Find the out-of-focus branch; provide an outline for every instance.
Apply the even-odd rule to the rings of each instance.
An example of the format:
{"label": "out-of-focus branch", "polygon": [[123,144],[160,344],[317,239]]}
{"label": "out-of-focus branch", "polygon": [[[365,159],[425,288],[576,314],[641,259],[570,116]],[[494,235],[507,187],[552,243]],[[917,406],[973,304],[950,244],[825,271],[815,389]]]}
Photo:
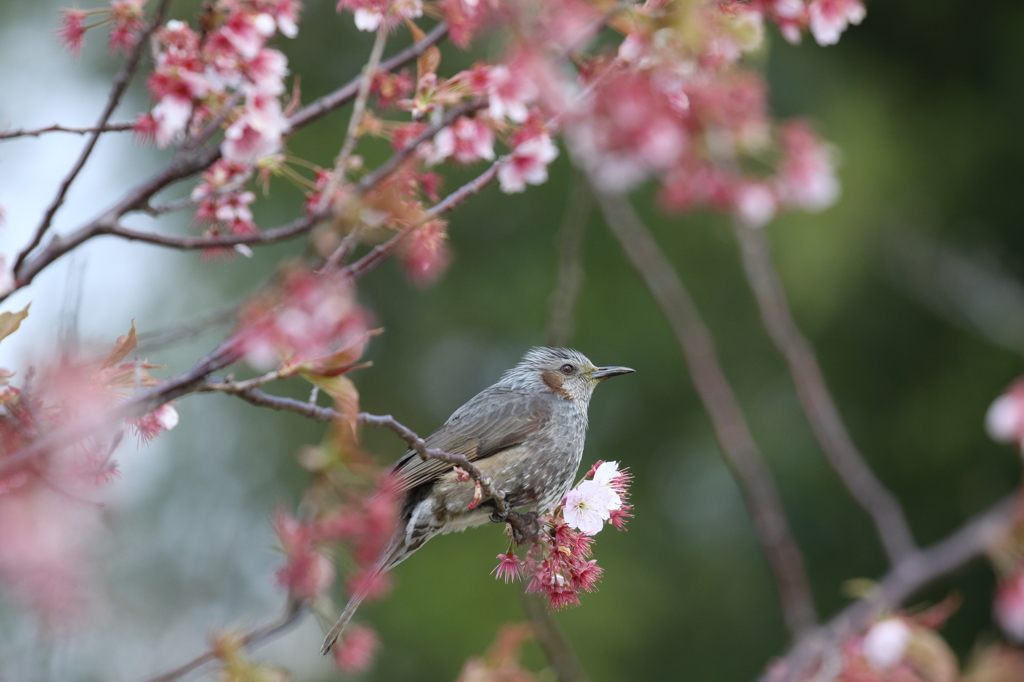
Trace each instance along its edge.
{"label": "out-of-focus branch", "polygon": [[46,211],[31,240],[15,261],[14,268],[16,272],[32,250],[36,248],[49,228],[56,213],[63,203],[68,191],[91,155],[100,137],[104,133],[110,118],[133,77],[140,63],[142,55],[149,42],[149,38],[164,19],[171,0],[160,0],[150,21],[140,34],[115,79],[106,104],[94,129],[74,165],[61,184],[56,196]]}
{"label": "out-of-focus branch", "polygon": [[[382,26],[377,31],[371,53],[361,75],[354,103],[345,138],[335,166],[335,181],[339,183],[344,176],[345,168],[358,140],[358,129],[362,121],[369,96],[372,82],[380,63],[388,33],[386,26]],[[333,195],[333,191],[327,191],[327,196]]]}
{"label": "out-of-focus branch", "polygon": [[81,135],[111,132],[121,132],[133,130],[134,123],[125,122],[105,125],[101,128],[93,127],[73,127],[56,124],[44,127],[32,129],[21,129],[9,130],[0,132],[0,140],[4,140],[25,137],[38,137],[49,132],[59,132],[77,134]]}
{"label": "out-of-focus branch", "polygon": [[967,522],[944,539],[923,550],[914,551],[898,561],[880,581],[871,595],[848,606],[825,625],[810,632],[799,640],[787,654],[770,664],[769,671],[760,677],[758,682],[795,682],[806,679],[816,671],[825,659],[837,655],[844,638],[861,632],[884,610],[896,608],[920,590],[958,570],[1000,541],[1016,518],[1019,502],[1014,496],[1002,501]]}
{"label": "out-of-focus branch", "polygon": [[[241,637],[240,641],[245,648],[251,650],[260,646],[282,634],[297,624],[305,612],[305,607],[303,602],[296,600],[289,600],[284,612],[275,620],[252,630]],[[218,656],[215,649],[211,649],[188,662],[172,670],[147,680],[147,682],[170,682],[180,678],[207,664],[217,660]]]}
{"label": "out-of-focus branch", "polygon": [[571,337],[573,326],[573,315],[584,277],[582,261],[583,253],[583,240],[593,202],[587,183],[578,176],[574,176],[572,189],[568,197],[559,238],[558,265],[556,284],[550,298],[550,314],[548,330],[548,346],[565,346]]}
{"label": "out-of-focus branch", "polygon": [[811,426],[829,461],[852,496],[871,517],[890,561],[894,563],[914,552],[916,546],[908,523],[897,498],[878,479],[852,441],[830,393],[813,349],[793,319],[784,290],[773,266],[768,239],[763,230],[736,225],[745,274],[758,304],[765,328],[789,367],[801,404]]}
{"label": "out-of-focus branch", "polygon": [[523,598],[524,609],[536,632],[536,640],[547,658],[558,682],[588,682],[589,679],[579,663],[570,643],[555,621],[547,606],[538,594],[524,593]]}
{"label": "out-of-focus branch", "polygon": [[951,324],[976,334],[994,345],[1024,356],[1024,284],[1000,264],[993,249],[980,253],[964,252],[922,232],[905,230],[896,234],[888,246],[887,271],[891,280],[908,295]]}
{"label": "out-of-focus branch", "polygon": [[711,335],[677,273],[625,197],[595,191],[595,197],[611,230],[666,317],[682,349],[695,387],[709,415],[726,459],[733,471],[742,492],[762,549],[773,572],[785,621],[792,634],[797,637],[815,624],[816,617],[803,558],[792,536],[774,480],[752,436],[739,403],[719,362]]}

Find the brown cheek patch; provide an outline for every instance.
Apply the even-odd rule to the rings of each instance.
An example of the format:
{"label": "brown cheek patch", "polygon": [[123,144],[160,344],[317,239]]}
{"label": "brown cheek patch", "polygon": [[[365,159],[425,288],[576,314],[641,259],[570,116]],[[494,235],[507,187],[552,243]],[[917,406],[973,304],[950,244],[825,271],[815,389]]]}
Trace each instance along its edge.
{"label": "brown cheek patch", "polygon": [[572,396],[563,388],[563,377],[559,372],[552,370],[543,371],[541,375],[543,381],[553,392],[570,400],[573,400]]}

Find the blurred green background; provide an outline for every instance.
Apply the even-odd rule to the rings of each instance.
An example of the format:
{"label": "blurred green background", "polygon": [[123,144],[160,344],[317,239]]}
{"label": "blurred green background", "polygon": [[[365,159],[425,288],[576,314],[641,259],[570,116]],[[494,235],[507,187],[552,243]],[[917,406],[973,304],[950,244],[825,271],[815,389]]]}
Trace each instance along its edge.
{"label": "blurred green background", "polygon": [[[768,229],[797,321],[811,339],[853,438],[885,483],[901,497],[919,542],[931,543],[1014,488],[1020,475],[1017,455],[985,437],[982,418],[989,403],[1021,372],[1024,347],[1024,236],[1019,186],[1024,176],[1024,3],[999,0],[981,6],[961,0],[889,0],[868,3],[868,18],[833,47],[789,46],[772,31],[764,61],[776,116],[808,116],[841,152],[842,199],[828,212],[780,216]],[[570,343],[599,364],[628,364],[638,373],[601,386],[592,404],[585,462],[616,459],[633,470],[635,515],[626,533],[602,532],[594,547],[606,577],[582,606],[556,615],[593,681],[681,679],[698,682],[752,679],[787,642],[773,586],[741,501],[665,321],[595,213],[584,236],[585,279]],[[294,459],[302,445],[319,442],[324,427],[215,396],[196,396],[180,402],[181,426],[149,452],[124,452],[125,488],[107,508],[112,532],[98,550],[104,584],[91,628],[72,628],[71,643],[50,645],[10,609],[0,620],[11,641],[35,642],[14,670],[46,670],[37,679],[137,679],[202,651],[208,631],[229,623],[243,628],[272,618],[282,602],[271,575],[277,560],[269,520],[275,508],[293,509],[308,479]],[[355,375],[365,411],[390,414],[425,435],[532,346],[544,343],[556,270],[557,236],[574,180],[564,152],[551,169],[551,182],[511,198],[490,187],[451,215],[452,267],[434,287],[417,288],[392,261],[360,284],[360,298],[386,330],[368,349],[375,366]],[[871,525],[838,483],[805,422],[786,369],[761,328],[726,218],[705,214],[678,216],[658,212],[649,187],[633,197],[711,325],[725,366],[777,481],[797,539],[805,553],[818,609],[826,617],[844,605],[843,580],[880,575],[886,567]],[[488,576],[506,542],[497,526],[434,540],[396,571],[397,587],[388,599],[364,607],[358,616],[380,630],[384,650],[366,680],[453,681],[466,657],[483,653],[502,623],[523,619],[518,590]],[[150,284],[152,301],[92,336],[106,344],[135,317],[141,332],[184,321],[237,299],[301,246],[291,242],[224,264],[199,264],[193,256],[133,246],[137,258],[160,258],[169,280]],[[371,42],[328,2],[309,2],[296,40],[282,44],[307,102],[355,75]],[[981,560],[920,597],[935,600],[956,589],[965,601],[943,631],[962,657],[978,641],[999,636],[990,616],[993,575]],[[318,657],[319,628],[312,621],[256,656],[292,667],[299,680],[337,677]],[[340,145],[348,117],[336,114],[295,136],[291,152],[326,165]],[[258,203],[257,222],[269,227],[294,217],[301,198],[282,183],[279,193]],[[183,370],[218,338],[214,332],[172,349],[153,350],[148,359]],[[0,9],[7,26],[56,26],[53,9],[17,2]],[[390,433],[365,432],[365,444],[388,463],[404,451]],[[450,74],[489,52],[463,53],[446,44],[441,72]],[[94,39],[80,67],[107,73],[115,68]],[[135,151],[133,163],[155,168],[157,154]],[[302,397],[307,389],[297,382],[281,390]],[[145,107],[146,95],[138,89],[130,106]],[[544,665],[538,650],[528,647],[527,660]]]}

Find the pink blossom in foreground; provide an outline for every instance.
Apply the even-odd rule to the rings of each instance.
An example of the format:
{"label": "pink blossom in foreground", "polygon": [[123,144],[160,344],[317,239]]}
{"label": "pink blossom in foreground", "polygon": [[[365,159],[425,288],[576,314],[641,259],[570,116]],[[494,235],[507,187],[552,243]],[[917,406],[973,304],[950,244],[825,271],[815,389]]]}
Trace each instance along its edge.
{"label": "pink blossom in foreground", "polygon": [[373,629],[359,624],[355,624],[348,627],[340,642],[335,648],[333,654],[334,663],[339,670],[345,673],[351,673],[363,671],[369,669],[380,646],[379,638]]}
{"label": "pink blossom in foreground", "polygon": [[777,199],[771,189],[763,183],[748,182],[740,185],[735,191],[733,200],[736,219],[742,224],[749,227],[759,228],[770,222],[775,215],[778,207]]}
{"label": "pink blossom in foreground", "polygon": [[369,315],[356,303],[351,281],[340,275],[318,275],[302,269],[285,274],[281,292],[251,301],[242,313],[235,341],[238,350],[251,365],[264,370],[283,362],[297,363],[329,356],[336,366],[353,363],[360,357],[369,337],[368,330]]}
{"label": "pink blossom in foreground", "polygon": [[893,667],[903,659],[912,635],[911,629],[904,620],[897,618],[888,618],[874,623],[864,637],[861,644],[863,657],[875,670],[883,670]]}
{"label": "pink blossom in foreground", "polygon": [[18,601],[36,611],[48,622],[64,620],[72,616],[83,606],[91,571],[89,551],[100,528],[100,508],[92,503],[73,497],[82,491],[74,482],[59,479],[62,485],[72,486],[73,493],[61,492],[40,483],[25,484],[16,490],[0,495],[0,586]]}
{"label": "pink blossom in foreground", "polygon": [[507,194],[524,192],[527,184],[538,185],[545,183],[548,178],[547,166],[558,156],[558,150],[548,134],[541,134],[529,138],[515,147],[511,153],[498,169],[498,178],[501,190]]}
{"label": "pink blossom in foreground", "polygon": [[286,563],[276,571],[277,582],[288,590],[290,594],[300,599],[313,599],[325,593],[334,581],[334,566],[327,557],[314,546],[315,535],[312,527],[293,518],[284,513],[278,513],[274,520],[275,529],[286,557]]}
{"label": "pink blossom in foreground", "polygon": [[777,174],[775,184],[780,201],[790,206],[813,212],[828,208],[838,199],[840,190],[839,183],[836,177],[832,151],[821,141],[808,124],[801,121],[789,121],[782,127],[781,136],[784,157]]}
{"label": "pink blossom in foreground", "polygon": [[850,24],[859,24],[866,15],[866,11],[860,0],[812,0],[808,5],[809,22],[810,30],[818,44],[824,46],[836,44],[842,34]]}
{"label": "pink blossom in foreground", "polygon": [[997,589],[994,602],[994,612],[999,625],[1009,638],[1019,643],[1024,642],[1024,571],[1018,570],[1015,574],[1002,582]]}

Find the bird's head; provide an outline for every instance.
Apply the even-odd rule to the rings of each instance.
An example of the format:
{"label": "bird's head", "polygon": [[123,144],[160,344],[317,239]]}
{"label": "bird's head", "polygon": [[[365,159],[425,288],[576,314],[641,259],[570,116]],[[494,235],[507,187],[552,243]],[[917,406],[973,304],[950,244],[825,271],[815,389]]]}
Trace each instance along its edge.
{"label": "bird's head", "polygon": [[530,350],[515,367],[508,371],[502,380],[517,387],[549,391],[569,400],[587,404],[597,384],[607,378],[633,372],[636,370],[620,366],[597,367],[585,356],[576,350],[564,348],[537,347]]}

